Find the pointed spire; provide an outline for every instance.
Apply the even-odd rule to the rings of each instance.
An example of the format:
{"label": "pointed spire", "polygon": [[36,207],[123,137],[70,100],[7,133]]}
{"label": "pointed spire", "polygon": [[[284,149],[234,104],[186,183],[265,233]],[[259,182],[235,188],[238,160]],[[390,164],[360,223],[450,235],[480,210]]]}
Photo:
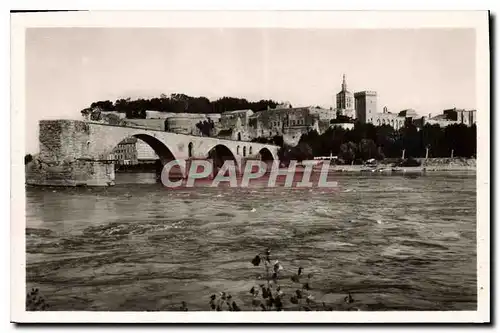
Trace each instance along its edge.
{"label": "pointed spire", "polygon": [[346,91],[347,89],[346,78],[344,73],[343,75],[342,90],[342,91]]}

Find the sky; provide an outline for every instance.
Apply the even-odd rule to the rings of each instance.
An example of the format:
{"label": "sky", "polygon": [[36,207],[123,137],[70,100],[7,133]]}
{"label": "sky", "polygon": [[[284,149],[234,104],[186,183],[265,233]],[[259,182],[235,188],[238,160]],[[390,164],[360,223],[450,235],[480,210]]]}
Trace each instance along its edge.
{"label": "sky", "polygon": [[348,90],[353,91],[373,90],[377,92],[379,113],[385,105],[392,113],[412,107],[421,115],[438,114],[447,108],[476,108],[475,31],[471,29],[244,29],[110,28],[28,28],[26,32],[26,150],[30,153],[38,152],[38,120],[43,119],[80,119],[80,111],[95,101],[121,98],[158,97],[162,94],[181,93],[213,99],[225,96],[240,97],[250,100],[270,99],[289,102],[294,106],[318,105],[325,107],[333,106],[335,95],[341,88],[342,75],[346,74]]}

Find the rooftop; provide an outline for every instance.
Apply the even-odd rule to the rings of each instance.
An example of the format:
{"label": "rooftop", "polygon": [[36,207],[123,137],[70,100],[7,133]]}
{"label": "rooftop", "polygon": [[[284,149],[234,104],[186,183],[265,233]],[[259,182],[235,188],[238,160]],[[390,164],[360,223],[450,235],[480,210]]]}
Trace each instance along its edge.
{"label": "rooftop", "polygon": [[357,96],[371,95],[376,96],[377,94],[377,92],[375,91],[358,91],[360,92],[355,92],[354,95]]}
{"label": "rooftop", "polygon": [[254,112],[252,110],[248,109],[243,109],[245,110],[240,110],[226,111],[222,113],[225,114],[236,114],[249,113],[253,114]]}

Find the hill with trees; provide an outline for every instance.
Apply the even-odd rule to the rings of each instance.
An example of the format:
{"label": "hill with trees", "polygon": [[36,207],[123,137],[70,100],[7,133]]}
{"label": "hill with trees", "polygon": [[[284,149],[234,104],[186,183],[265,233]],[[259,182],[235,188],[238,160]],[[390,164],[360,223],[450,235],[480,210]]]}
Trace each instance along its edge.
{"label": "hill with trees", "polygon": [[159,98],[143,99],[142,98],[133,100],[129,98],[125,99],[119,99],[114,102],[108,100],[95,102],[90,105],[90,109],[98,108],[103,111],[115,111],[125,113],[128,119],[142,119],[146,118],[146,110],[152,110],[161,112],[205,114],[220,113],[227,111],[249,109],[256,112],[266,110],[268,107],[273,108],[279,103],[272,100],[263,100],[251,102],[243,98],[225,97],[212,101],[205,97],[194,97],[183,94],[174,93],[169,96],[162,94]]}

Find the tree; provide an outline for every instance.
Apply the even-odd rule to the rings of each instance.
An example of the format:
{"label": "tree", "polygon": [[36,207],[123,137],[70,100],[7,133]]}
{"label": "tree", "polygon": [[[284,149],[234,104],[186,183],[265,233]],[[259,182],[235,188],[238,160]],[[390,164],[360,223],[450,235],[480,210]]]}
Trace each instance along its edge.
{"label": "tree", "polygon": [[126,113],[128,118],[142,118],[144,110],[153,110],[163,112],[181,113],[185,112],[190,113],[200,114],[221,113],[225,111],[230,111],[248,109],[255,111],[255,112],[265,110],[269,107],[275,107],[278,103],[272,100],[262,100],[255,102],[250,102],[245,99],[232,97],[223,97],[212,102],[207,98],[202,96],[196,97],[189,96],[181,93],[174,93],[169,96],[165,94],[161,94],[159,98],[130,100],[130,98],[116,100],[114,104],[110,100],[93,102],[89,108],[98,108],[104,111],[114,111]]}
{"label": "tree", "polygon": [[358,157],[364,160],[366,160],[374,158],[378,159],[379,157],[378,148],[373,140],[369,139],[362,139],[359,145],[358,152],[359,150],[359,155]]}
{"label": "tree", "polygon": [[29,163],[33,160],[33,156],[30,154],[26,154],[24,158],[24,163],[25,165]]}
{"label": "tree", "polygon": [[98,108],[102,110],[103,111],[114,111],[115,108],[114,107],[113,102],[112,102],[108,100],[105,101],[101,101],[95,102],[90,105],[90,108]]}
{"label": "tree", "polygon": [[214,128],[214,124],[212,120],[212,119],[209,118],[208,120],[201,121],[196,124],[196,126],[200,131],[203,136],[211,136]]}
{"label": "tree", "polygon": [[402,136],[402,148],[405,149],[405,155],[408,157],[417,157],[422,155],[422,149],[420,136],[416,127],[416,126],[411,123],[407,123],[404,127],[401,132]]}
{"label": "tree", "polygon": [[312,149],[307,143],[301,142],[303,143],[299,143],[297,147],[296,146],[293,152],[295,159],[298,161],[308,160],[313,158],[314,157]]}
{"label": "tree", "polygon": [[355,160],[356,154],[356,144],[352,142],[348,142],[341,145],[339,154],[340,158],[344,160],[347,163],[351,163]]}
{"label": "tree", "polygon": [[302,143],[307,144],[311,149],[311,150],[315,156],[319,156],[322,152],[322,140],[320,140],[320,134],[315,130],[310,130],[306,133],[302,134],[301,138],[299,140],[299,144]]}

